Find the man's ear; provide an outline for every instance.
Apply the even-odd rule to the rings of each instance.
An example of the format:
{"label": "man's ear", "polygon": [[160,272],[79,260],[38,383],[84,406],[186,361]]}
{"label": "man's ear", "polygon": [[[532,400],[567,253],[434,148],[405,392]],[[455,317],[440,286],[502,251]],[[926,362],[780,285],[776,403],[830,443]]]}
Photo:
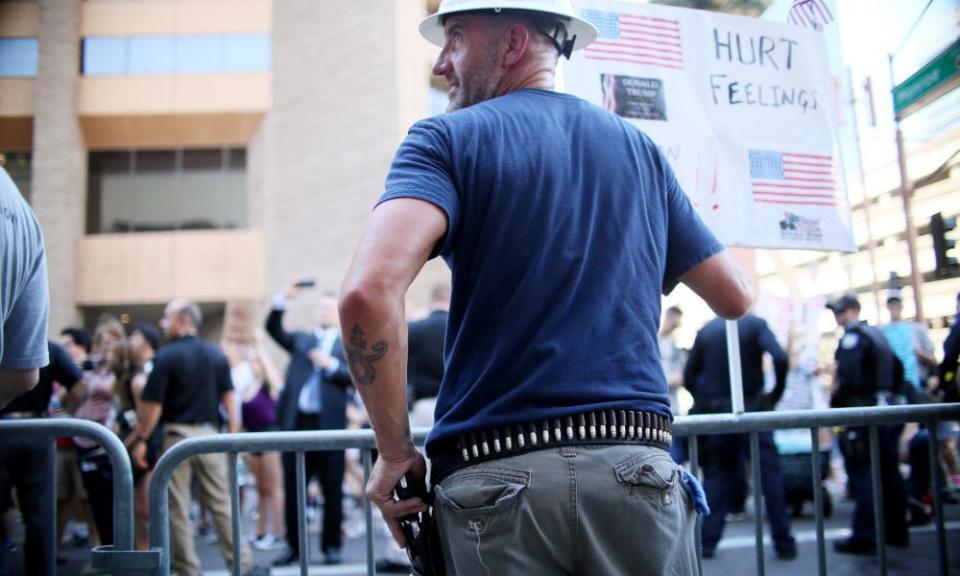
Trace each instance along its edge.
{"label": "man's ear", "polygon": [[505,33],[504,38],[506,45],[506,49],[503,58],[503,67],[506,69],[514,68],[524,57],[531,39],[529,30],[526,26],[516,23],[509,26]]}

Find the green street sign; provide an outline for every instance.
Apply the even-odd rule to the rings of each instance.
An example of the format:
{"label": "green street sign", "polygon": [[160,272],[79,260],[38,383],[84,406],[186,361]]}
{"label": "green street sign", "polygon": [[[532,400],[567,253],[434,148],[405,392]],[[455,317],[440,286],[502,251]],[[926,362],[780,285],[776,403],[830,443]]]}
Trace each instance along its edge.
{"label": "green street sign", "polygon": [[943,51],[919,70],[893,89],[894,108],[897,119],[902,119],[925,106],[932,101],[960,85],[960,38],[949,47]]}

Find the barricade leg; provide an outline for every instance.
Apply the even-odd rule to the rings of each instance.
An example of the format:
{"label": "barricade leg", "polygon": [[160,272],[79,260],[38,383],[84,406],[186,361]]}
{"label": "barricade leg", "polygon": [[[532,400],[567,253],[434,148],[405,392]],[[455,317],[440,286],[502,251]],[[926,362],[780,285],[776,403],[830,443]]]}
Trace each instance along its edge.
{"label": "barricade leg", "polygon": [[826,576],[827,572],[826,563],[826,556],[824,536],[823,503],[821,480],[822,476],[822,466],[820,448],[819,428],[811,428],[812,465],[813,479],[812,485],[814,498],[817,544],[818,566],[818,574],[821,576]]}
{"label": "barricade leg", "polygon": [[242,576],[242,565],[240,551],[240,537],[241,539],[240,523],[239,487],[237,453],[231,451],[228,455],[228,465],[230,489],[231,511],[231,521],[233,560],[232,572],[234,576]]}
{"label": "barricade leg", "polygon": [[887,559],[885,543],[885,534],[886,530],[883,506],[883,496],[881,456],[880,450],[879,431],[877,426],[869,426],[869,443],[871,474],[871,478],[873,489],[873,503],[876,543],[879,559],[880,575],[887,576]]}
{"label": "barricade leg", "polygon": [[759,436],[758,432],[751,432],[750,437],[751,477],[753,485],[755,520],[755,535],[756,549],[757,571],[758,576],[764,576],[765,572],[763,533],[763,497],[761,483]]}
{"label": "barricade leg", "polygon": [[948,576],[948,561],[943,509],[942,492],[944,484],[939,455],[938,421],[927,421],[929,438],[928,445],[931,474],[935,524],[936,524],[937,550],[940,576]]}
{"label": "barricade leg", "polygon": [[[688,452],[691,474],[699,480],[699,461],[698,438],[696,435],[688,435]],[[695,537],[695,545],[697,560],[697,572],[698,576],[703,576],[702,563],[702,538],[701,534],[702,520],[701,515],[697,513],[694,539]]]}
{"label": "barricade leg", "polygon": [[306,493],[306,477],[305,454],[303,451],[296,451],[296,455],[297,518],[299,530],[299,545],[300,549],[299,562],[300,572],[301,576],[307,576],[309,557],[309,549],[306,519],[306,506],[307,502]]}
{"label": "barricade leg", "polygon": [[361,502],[364,508],[366,531],[367,571],[368,576],[375,576],[376,571],[374,559],[372,513],[371,503],[368,498],[365,490],[370,478],[372,463],[372,451],[367,449],[362,449],[362,458],[364,473],[364,486]]}

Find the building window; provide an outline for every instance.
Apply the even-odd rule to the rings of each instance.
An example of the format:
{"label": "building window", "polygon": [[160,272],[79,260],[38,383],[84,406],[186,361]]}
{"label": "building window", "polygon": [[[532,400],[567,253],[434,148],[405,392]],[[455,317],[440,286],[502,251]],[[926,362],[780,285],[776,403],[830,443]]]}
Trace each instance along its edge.
{"label": "building window", "polygon": [[89,171],[87,231],[92,234],[184,230],[245,228],[247,224],[246,155],[244,149],[222,149],[92,152],[89,156]]}
{"label": "building window", "polygon": [[0,166],[7,172],[22,195],[29,203],[31,199],[32,180],[31,169],[31,152],[0,152]]}
{"label": "building window", "polygon": [[0,77],[33,77],[37,76],[38,58],[38,43],[37,38],[0,38]]}
{"label": "building window", "polygon": [[87,37],[82,40],[82,74],[89,76],[160,75],[175,74],[206,74],[266,71],[270,69],[271,41],[269,34],[229,34],[223,35],[97,37]]}

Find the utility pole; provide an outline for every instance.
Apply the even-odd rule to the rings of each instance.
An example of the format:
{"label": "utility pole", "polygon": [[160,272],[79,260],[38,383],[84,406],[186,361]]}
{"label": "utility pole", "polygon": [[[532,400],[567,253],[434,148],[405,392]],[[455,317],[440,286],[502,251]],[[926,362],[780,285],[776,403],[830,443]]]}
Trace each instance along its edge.
{"label": "utility pole", "polygon": [[[896,141],[901,182],[901,196],[903,204],[906,228],[906,234],[911,272],[911,284],[914,295],[917,322],[925,322],[925,317],[923,311],[922,284],[922,275],[917,260],[917,236],[912,217],[912,204],[913,184],[908,175],[905,147],[900,122],[900,116],[896,111],[894,115],[896,135]],[[891,84],[891,93],[896,85],[894,78],[893,62],[894,54],[888,54],[888,60]]]}
{"label": "utility pole", "polygon": [[[860,184],[863,194],[863,207],[867,237],[867,243],[871,274],[871,290],[874,297],[877,323],[881,318],[881,304],[876,259],[876,242],[873,234],[871,216],[871,200],[867,191],[861,146],[857,108],[857,101],[854,88],[852,70],[848,67],[847,72],[850,89],[850,103],[852,111],[852,119],[856,148]],[[871,93],[869,103],[872,115],[873,106]]]}

